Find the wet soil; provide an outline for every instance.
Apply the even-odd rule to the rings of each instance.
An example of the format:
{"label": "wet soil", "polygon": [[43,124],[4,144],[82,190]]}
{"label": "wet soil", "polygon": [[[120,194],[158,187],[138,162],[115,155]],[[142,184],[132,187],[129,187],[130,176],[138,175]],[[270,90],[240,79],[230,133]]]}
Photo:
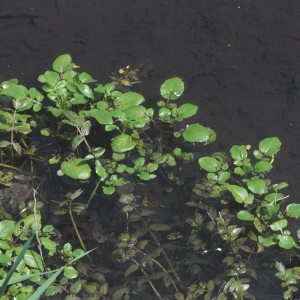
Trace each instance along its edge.
{"label": "wet soil", "polygon": [[290,185],[286,193],[290,195],[288,202],[298,202],[298,194],[300,158],[299,150],[300,132],[300,87],[299,83],[300,67],[300,4],[299,0],[273,1],[245,0],[241,1],[233,0],[199,0],[132,1],[100,1],[94,0],[86,1],[72,0],[36,1],[30,0],[20,1],[2,0],[0,4],[0,34],[1,38],[0,65],[0,81],[16,77],[20,83],[28,87],[40,87],[36,77],[51,67],[52,60],[62,53],[70,53],[75,61],[80,67],[102,83],[108,81],[108,71],[129,65],[137,65],[150,60],[154,68],[152,76],[142,84],[135,86],[135,90],[144,94],[149,104],[157,102],[159,87],[164,80],[173,76],[179,76],[185,81],[186,89],[180,101],[196,103],[199,107],[199,113],[193,122],[198,122],[214,129],[217,134],[217,142],[205,148],[199,147],[198,152],[211,153],[215,151],[228,150],[232,144],[250,144],[254,146],[264,137],[277,136],[283,143],[282,151],[275,159],[277,171],[274,175],[275,179],[287,181]]}

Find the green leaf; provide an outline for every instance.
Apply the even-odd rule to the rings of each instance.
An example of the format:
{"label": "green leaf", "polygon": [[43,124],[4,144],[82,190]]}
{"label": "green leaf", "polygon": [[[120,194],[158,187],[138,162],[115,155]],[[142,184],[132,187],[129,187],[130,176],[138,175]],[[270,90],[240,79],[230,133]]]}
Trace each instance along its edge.
{"label": "green leaf", "polygon": [[277,221],[270,225],[271,229],[274,231],[283,231],[281,230],[287,226],[287,221],[286,219],[282,219],[282,220]]}
{"label": "green leaf", "polygon": [[41,242],[46,249],[54,253],[56,252],[56,248],[57,244],[49,239],[50,238],[42,237],[40,238]]}
{"label": "green leaf", "polygon": [[235,145],[231,147],[230,152],[233,159],[238,160],[243,160],[247,158],[247,154],[248,154],[246,149],[243,147],[239,145]]}
{"label": "green leaf", "polygon": [[237,217],[241,220],[248,221],[254,221],[255,217],[254,219],[254,216],[247,211],[243,210],[242,210],[237,213]]}
{"label": "green leaf", "polygon": [[76,64],[72,63],[72,59],[70,55],[68,54],[63,54],[65,55],[61,55],[55,59],[52,65],[54,71],[58,72],[60,73],[65,72],[71,68],[75,66],[75,65]]}
{"label": "green leaf", "polygon": [[265,193],[266,185],[266,181],[255,177],[252,178],[246,182],[247,184],[247,186],[251,192],[261,195],[261,194]]}
{"label": "green leaf", "polygon": [[64,271],[64,276],[69,279],[77,278],[78,274],[78,273],[73,267],[69,266],[67,266]]}
{"label": "green leaf", "polygon": [[89,178],[90,178],[91,172],[91,170],[88,164],[81,158],[76,158],[78,159],[71,160],[67,162],[66,161],[61,164],[61,168],[64,174],[74,179],[78,179],[85,180]]}
{"label": "green leaf", "polygon": [[13,259],[10,257],[4,254],[0,254],[0,264],[5,265],[12,261]]}
{"label": "green leaf", "polygon": [[235,199],[238,203],[244,203],[248,196],[248,194],[247,190],[242,187],[235,185],[228,185],[227,187],[228,189],[232,194]]}
{"label": "green leaf", "polygon": [[78,87],[78,88],[82,94],[88,98],[94,99],[94,97],[93,90],[86,84],[80,84]]}
{"label": "green leaf", "polygon": [[5,240],[11,237],[14,232],[15,222],[10,220],[5,220],[0,222],[0,239]]}
{"label": "green leaf", "polygon": [[[86,117],[87,116],[91,116],[97,120],[100,124],[112,124],[113,122],[112,116],[108,111],[104,110],[95,109],[91,109],[91,110],[85,112]],[[114,124],[113,126],[115,126]]]}
{"label": "green leaf", "polygon": [[145,98],[141,95],[135,92],[126,92],[128,93],[121,94],[114,102],[115,107],[121,109],[119,110],[124,110],[132,106],[135,106],[140,104],[145,101]]}
{"label": "green leaf", "polygon": [[79,135],[75,136],[72,142],[72,149],[76,149],[84,139],[84,136],[80,136]]}
{"label": "green leaf", "polygon": [[182,135],[184,138],[186,140],[190,142],[204,142],[205,144],[206,145],[214,141],[216,136],[214,131],[207,127],[197,124],[192,124],[186,128]]}
{"label": "green leaf", "polygon": [[148,118],[148,122],[151,119],[147,117],[147,110],[144,106],[138,105],[134,106],[132,106],[124,110],[124,114],[125,113],[127,118],[131,120],[145,120]]}
{"label": "green leaf", "polygon": [[43,265],[42,260],[39,254],[32,250],[27,250],[23,258],[27,266],[32,267],[30,268],[40,269],[42,272],[44,269]]}
{"label": "green leaf", "polygon": [[115,191],[115,188],[112,186],[108,186],[110,187],[103,187],[103,190],[104,194],[108,195],[112,195]]}
{"label": "green leaf", "polygon": [[55,286],[51,285],[50,287],[46,289],[45,294],[46,297],[52,296],[60,292],[61,292],[62,288],[61,286]]}
{"label": "green leaf", "polygon": [[175,100],[179,98],[182,94],[184,90],[184,85],[183,81],[179,78],[178,77],[174,77],[172,78],[167,80],[162,84],[160,88],[160,92],[163,98],[170,100]]}
{"label": "green leaf", "polygon": [[177,108],[177,113],[178,117],[183,119],[188,118],[196,114],[198,109],[198,106],[187,103],[186,103]]}
{"label": "green leaf", "polygon": [[274,155],[275,154],[280,150],[281,142],[277,137],[270,137],[272,138],[267,138],[263,140],[259,143],[259,150],[263,153],[268,156]]}
{"label": "green leaf", "polygon": [[254,171],[258,173],[261,173],[269,171],[271,168],[272,170],[272,166],[269,162],[263,161],[261,161],[259,162],[254,165]]}
{"label": "green leaf", "polygon": [[58,73],[51,71],[46,71],[44,74],[44,78],[49,85],[55,87],[53,86],[57,86],[56,85],[60,79]]}
{"label": "green leaf", "polygon": [[220,169],[221,165],[221,163],[213,157],[206,156],[198,159],[198,162],[201,168],[209,172],[216,172]]}
{"label": "green leaf", "polygon": [[291,236],[283,236],[279,239],[279,243],[278,243],[281,248],[285,249],[289,249],[293,248],[296,244],[294,240]]}
{"label": "green leaf", "polygon": [[131,150],[136,146],[136,142],[134,141],[132,141],[132,137],[128,135],[124,134],[121,134],[114,138],[114,139],[111,144],[111,147],[114,152],[120,153],[125,152]]}
{"label": "green leaf", "polygon": [[88,73],[84,72],[79,75],[79,80],[83,83],[88,83],[97,82],[97,80],[94,80]]}
{"label": "green leaf", "polygon": [[276,245],[278,241],[278,240],[275,234],[274,234],[270,236],[269,236],[265,238],[264,238],[261,236],[258,237],[258,241],[265,247],[269,247],[273,245]]}
{"label": "green leaf", "polygon": [[16,99],[26,99],[28,95],[28,91],[27,88],[21,85],[12,85],[6,86],[6,85],[2,83],[3,90],[2,92],[4,95],[12,97]]}
{"label": "green leaf", "polygon": [[292,203],[293,204],[289,204],[286,209],[286,215],[293,218],[297,218],[300,217],[300,204]]}
{"label": "green leaf", "polygon": [[274,184],[273,186],[273,190],[277,190],[276,191],[284,188],[288,186],[288,183],[284,182],[280,182],[282,183]]}
{"label": "green leaf", "polygon": [[134,265],[130,265],[129,267],[125,272],[124,276],[126,277],[130,275],[132,273],[139,269],[139,265],[133,264]]}
{"label": "green leaf", "polygon": [[152,224],[148,227],[152,230],[157,231],[167,231],[171,230],[172,225],[171,227],[171,225],[163,224],[153,223],[155,224]]}

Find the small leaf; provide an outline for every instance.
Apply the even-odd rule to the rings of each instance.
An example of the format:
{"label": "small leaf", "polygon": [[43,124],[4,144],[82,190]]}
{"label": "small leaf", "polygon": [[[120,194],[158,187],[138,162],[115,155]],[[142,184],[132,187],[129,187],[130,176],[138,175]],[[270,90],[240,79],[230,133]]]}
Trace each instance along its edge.
{"label": "small leaf", "polygon": [[237,217],[241,220],[249,221],[253,221],[254,220],[254,216],[247,211],[243,210],[242,210],[237,213]]}
{"label": "small leaf", "polygon": [[135,147],[136,143],[137,142],[132,141],[132,137],[129,135],[125,134],[121,134],[114,138],[114,139],[111,144],[112,150],[117,153],[124,152],[131,150]]}
{"label": "small leaf", "polygon": [[246,149],[243,147],[239,145],[235,145],[231,147],[230,152],[233,159],[238,160],[245,160],[247,158],[247,154],[248,154]]}
{"label": "small leaf", "polygon": [[139,269],[139,265],[134,264],[130,266],[129,267],[125,272],[124,276],[126,277],[130,275],[132,273]]}
{"label": "small leaf", "polygon": [[64,272],[64,276],[69,279],[77,278],[78,274],[78,273],[73,267],[69,266],[67,266],[66,268],[65,266]]}
{"label": "small leaf", "polygon": [[5,220],[0,222],[0,239],[5,240],[10,238],[14,232],[14,230],[15,222],[10,220]]}
{"label": "small leaf", "polygon": [[54,71],[58,72],[60,73],[65,72],[74,66],[76,65],[73,62],[72,64],[72,59],[70,55],[68,54],[63,54],[65,55],[61,55],[55,59],[52,65]]}
{"label": "small leaf", "polygon": [[148,227],[152,230],[157,231],[166,231],[171,230],[172,225],[171,227],[171,225],[163,224],[159,224],[155,223],[157,224],[152,224]]}
{"label": "small leaf", "polygon": [[283,231],[281,230],[287,226],[287,221],[286,219],[282,219],[282,220],[277,221],[270,225],[271,229],[274,231]]}
{"label": "small leaf", "polygon": [[221,165],[221,163],[213,157],[206,156],[198,159],[198,162],[201,168],[209,172],[216,172],[220,169]]}

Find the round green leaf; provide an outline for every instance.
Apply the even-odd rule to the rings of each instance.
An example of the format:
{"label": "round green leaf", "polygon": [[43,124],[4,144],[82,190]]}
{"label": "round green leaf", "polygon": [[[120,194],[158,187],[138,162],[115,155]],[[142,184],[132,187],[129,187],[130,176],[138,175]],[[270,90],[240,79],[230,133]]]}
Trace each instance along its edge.
{"label": "round green leaf", "polygon": [[109,187],[103,187],[103,190],[104,194],[109,195],[113,194],[115,192],[115,188],[111,186]]}
{"label": "round green leaf", "polygon": [[294,240],[291,236],[283,236],[279,239],[279,243],[278,243],[281,248],[285,249],[289,249],[293,248],[296,244]]}
{"label": "round green leaf", "polygon": [[214,141],[215,139],[215,135],[214,131],[207,127],[197,124],[193,124],[189,126],[188,126],[182,135],[184,138],[186,140],[190,142],[203,142],[206,144],[205,145],[210,143]]}
{"label": "round green leaf", "polygon": [[174,100],[178,99],[179,96],[181,96],[184,90],[184,85],[183,81],[179,78],[178,77],[174,77],[165,81],[161,86],[160,88],[160,92],[163,98],[170,100]]}
{"label": "round green leaf", "polygon": [[68,54],[63,54],[65,55],[61,55],[55,59],[52,65],[54,71],[59,72],[59,73],[64,72],[76,65],[73,62],[72,64],[72,59],[70,55]]}
{"label": "round green leaf", "polygon": [[270,137],[272,138],[267,138],[263,140],[259,143],[259,150],[263,153],[268,156],[274,155],[275,154],[280,150],[281,142],[277,137]]}
{"label": "round green leaf", "polygon": [[30,250],[27,250],[23,258],[27,266],[32,267],[30,268],[40,269],[42,272],[44,269],[43,264],[41,258],[39,254],[34,251]]}
{"label": "round green leaf", "polygon": [[254,216],[247,211],[243,210],[242,210],[237,213],[237,217],[241,220],[248,221],[253,221],[255,219]]}
{"label": "round green leaf", "polygon": [[135,105],[137,106],[132,106],[123,111],[125,113],[127,118],[131,120],[137,120],[143,118],[144,118],[147,113],[147,111],[145,107],[140,105]]}
{"label": "round green leaf", "polygon": [[60,286],[50,286],[45,292],[45,296],[47,297],[52,296],[58,293],[62,290],[62,287]]}
{"label": "round green leaf", "polygon": [[269,162],[263,161],[259,161],[261,162],[256,163],[254,167],[255,172],[260,173],[266,172],[270,170],[271,168],[272,170],[272,166]]}
{"label": "round green leaf", "polygon": [[266,181],[258,178],[253,178],[247,181],[247,186],[253,193],[261,195],[262,194],[265,192],[266,185]]}
{"label": "round green leaf", "polygon": [[14,232],[14,230],[15,222],[10,220],[5,220],[0,222],[0,239],[5,240],[11,237]]}
{"label": "round green leaf", "polygon": [[135,106],[140,104],[145,101],[145,98],[141,95],[135,92],[126,92],[128,93],[121,94],[114,102],[115,107],[120,109],[123,110],[124,110],[132,106]]}
{"label": "round green leaf", "polygon": [[212,157],[206,156],[198,159],[198,162],[201,168],[209,172],[217,172],[220,168],[220,162],[214,158]]}
{"label": "round green leaf", "polygon": [[177,113],[178,117],[183,119],[188,118],[196,114],[198,109],[198,106],[187,103],[186,103],[177,108]]}
{"label": "round green leaf", "polygon": [[78,273],[73,267],[69,266],[67,266],[66,268],[65,266],[64,272],[64,276],[69,279],[77,278],[78,274]]}
{"label": "round green leaf", "polygon": [[286,215],[293,218],[297,218],[300,217],[300,204],[292,203],[293,204],[289,204],[286,209]]}
{"label": "round green leaf", "polygon": [[67,162],[66,161],[62,163],[61,168],[64,174],[74,179],[78,179],[85,180],[89,178],[91,174],[91,170],[88,164],[83,159],[79,158],[73,160],[71,160]]}
{"label": "round green leaf", "polygon": [[137,142],[132,141],[132,137],[128,135],[124,134],[118,135],[120,136],[115,137],[111,144],[111,147],[114,152],[120,153],[125,152],[131,150],[135,147],[136,143]]}
{"label": "round green leaf", "polygon": [[282,219],[282,220],[277,221],[270,225],[271,229],[274,231],[280,231],[287,226],[287,221],[286,219]]}
{"label": "round green leaf", "polygon": [[243,160],[247,158],[247,150],[243,147],[239,145],[235,145],[231,147],[230,152],[233,159],[238,160]]}
{"label": "round green leaf", "polygon": [[246,199],[248,197],[248,193],[247,190],[242,187],[235,185],[228,185],[228,189],[232,194],[235,199],[238,203],[243,203]]}
{"label": "round green leaf", "polygon": [[44,74],[44,78],[49,85],[52,86],[56,86],[56,85],[60,79],[58,73],[51,71],[46,71]]}

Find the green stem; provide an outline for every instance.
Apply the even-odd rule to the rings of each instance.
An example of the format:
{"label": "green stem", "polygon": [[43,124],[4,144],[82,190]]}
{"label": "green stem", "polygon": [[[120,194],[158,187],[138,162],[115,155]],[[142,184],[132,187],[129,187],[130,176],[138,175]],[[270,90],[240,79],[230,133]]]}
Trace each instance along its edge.
{"label": "green stem", "polygon": [[[87,251],[85,246],[82,240],[79,232],[74,219],[72,213],[72,200],[73,202],[72,198],[69,205],[69,214],[74,228],[78,238],[81,245],[85,252],[86,251]],[[89,258],[89,255],[88,256]]]}

